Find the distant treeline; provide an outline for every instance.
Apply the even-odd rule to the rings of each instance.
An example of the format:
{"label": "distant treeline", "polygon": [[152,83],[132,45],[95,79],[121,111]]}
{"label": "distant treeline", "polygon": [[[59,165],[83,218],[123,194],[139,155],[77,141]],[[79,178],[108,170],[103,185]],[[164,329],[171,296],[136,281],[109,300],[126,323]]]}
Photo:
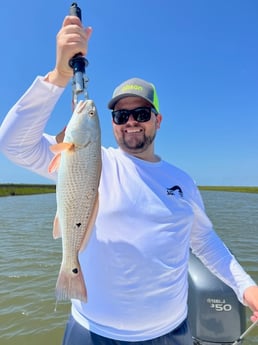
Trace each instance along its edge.
{"label": "distant treeline", "polygon": [[[11,184],[0,184],[0,196],[8,196],[29,195],[34,194],[55,193],[56,191],[56,186],[52,184],[15,184],[9,183]],[[258,193],[258,186],[251,187],[247,186],[248,187],[242,186],[199,186],[199,190],[218,191],[236,192],[253,193]]]}

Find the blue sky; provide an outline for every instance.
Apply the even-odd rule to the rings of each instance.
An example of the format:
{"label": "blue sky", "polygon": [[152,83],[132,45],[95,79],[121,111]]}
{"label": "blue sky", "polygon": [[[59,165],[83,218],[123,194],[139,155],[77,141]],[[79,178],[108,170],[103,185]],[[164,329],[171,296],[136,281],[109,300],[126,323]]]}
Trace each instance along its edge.
{"label": "blue sky", "polygon": [[[113,0],[77,1],[82,10],[83,21],[85,25],[91,25],[94,31],[89,46],[87,75],[90,79],[88,88],[90,96],[97,104],[101,122],[103,146],[116,146],[111,127],[110,114],[106,107],[115,86],[126,79],[137,76],[153,82],[156,86],[160,101],[160,109],[163,116],[163,123],[156,140],[156,154],[187,171],[200,185],[258,185],[258,0],[133,0],[129,1]],[[1,3],[1,83],[0,124],[8,111],[30,85],[37,75],[44,75],[55,66],[55,38],[72,2],[59,0],[23,1],[14,0]],[[13,164],[0,153],[0,182],[45,183],[51,182]],[[71,114],[71,86],[69,85],[56,107],[46,129],[51,134],[57,133],[67,122]]]}

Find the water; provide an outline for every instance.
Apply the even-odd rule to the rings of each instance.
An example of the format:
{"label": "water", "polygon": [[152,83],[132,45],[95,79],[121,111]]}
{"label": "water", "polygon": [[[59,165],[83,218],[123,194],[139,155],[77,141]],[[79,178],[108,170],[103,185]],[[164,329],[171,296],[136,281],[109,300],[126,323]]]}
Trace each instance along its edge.
{"label": "water", "polygon": [[[54,289],[60,265],[61,255],[61,240],[52,240],[52,224],[56,208],[54,194],[0,198],[0,208],[1,212],[0,225],[1,235],[0,258],[1,265],[0,276],[0,345],[43,345],[47,344],[60,345],[65,325],[70,309],[70,303],[59,303],[55,312],[55,302]],[[258,194],[254,194],[202,191],[207,211],[217,231],[224,241],[230,248],[244,267],[252,276],[258,282]],[[246,339],[244,344],[249,345],[258,344],[258,326]]]}
{"label": "water", "polygon": [[61,242],[52,238],[52,224],[56,208],[54,194],[43,195],[0,198],[1,221],[0,225],[1,235],[0,258],[1,262],[0,281],[0,311],[0,332],[1,345],[27,345],[60,344],[64,327],[70,308],[69,303],[59,304],[55,313],[55,302],[54,289],[60,265],[61,251]]}

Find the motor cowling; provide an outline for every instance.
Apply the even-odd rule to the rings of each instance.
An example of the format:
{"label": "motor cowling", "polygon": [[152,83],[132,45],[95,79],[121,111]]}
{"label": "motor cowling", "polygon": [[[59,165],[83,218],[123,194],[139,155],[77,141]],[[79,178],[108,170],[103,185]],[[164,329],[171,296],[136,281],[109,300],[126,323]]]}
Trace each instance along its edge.
{"label": "motor cowling", "polygon": [[232,344],[244,332],[246,325],[246,315],[245,308],[238,300],[234,291],[220,280],[208,270],[194,254],[190,253],[189,268],[188,279],[189,277],[188,313],[190,326],[195,345]]}

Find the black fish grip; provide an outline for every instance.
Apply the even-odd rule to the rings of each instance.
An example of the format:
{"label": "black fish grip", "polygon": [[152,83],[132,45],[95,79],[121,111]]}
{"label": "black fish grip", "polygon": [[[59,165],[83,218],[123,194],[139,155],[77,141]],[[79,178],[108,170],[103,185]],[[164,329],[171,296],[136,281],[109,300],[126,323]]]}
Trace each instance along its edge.
{"label": "black fish grip", "polygon": [[[87,88],[88,78],[87,78],[85,70],[88,65],[89,64],[87,59],[81,54],[83,53],[79,53],[74,56],[74,57],[70,59],[69,64],[70,66],[73,70],[73,80],[72,84],[73,100],[73,104],[76,105],[78,101],[78,95],[83,94],[86,100],[88,97]],[[70,7],[69,15],[76,16],[81,20],[81,10],[78,6],[74,1]]]}

